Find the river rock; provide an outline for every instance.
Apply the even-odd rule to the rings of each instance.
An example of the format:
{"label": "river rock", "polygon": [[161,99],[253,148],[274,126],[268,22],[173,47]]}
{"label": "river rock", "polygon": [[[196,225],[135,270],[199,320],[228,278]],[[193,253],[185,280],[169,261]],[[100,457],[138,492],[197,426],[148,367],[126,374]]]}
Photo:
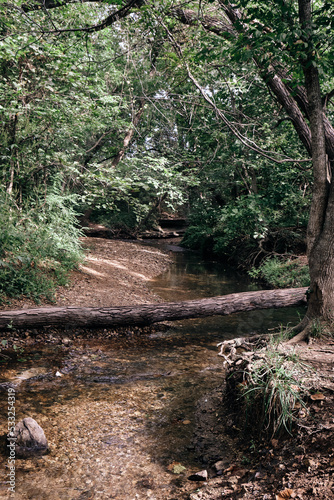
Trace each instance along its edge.
{"label": "river rock", "polygon": [[15,436],[11,436],[10,440],[14,437],[15,443],[15,453],[18,458],[29,458],[35,456],[40,456],[46,454],[48,450],[48,443],[43,430],[37,422],[32,417],[26,417],[17,424],[14,431],[14,435]]}
{"label": "river rock", "polygon": [[217,462],[213,465],[213,468],[217,474],[227,468],[228,464],[229,463],[225,460],[221,460]]}
{"label": "river rock", "polygon": [[197,472],[188,477],[188,480],[195,481],[206,481],[208,477],[208,473],[207,470],[203,470],[198,472]]}

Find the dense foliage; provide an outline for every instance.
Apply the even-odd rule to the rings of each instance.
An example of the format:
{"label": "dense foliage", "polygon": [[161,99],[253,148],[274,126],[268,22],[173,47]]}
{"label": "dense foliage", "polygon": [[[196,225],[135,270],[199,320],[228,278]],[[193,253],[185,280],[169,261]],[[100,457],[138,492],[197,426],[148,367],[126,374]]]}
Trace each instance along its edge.
{"label": "dense foliage", "polygon": [[[36,297],[46,290],[38,282],[41,273],[54,283],[61,269],[69,269],[80,260],[79,232],[75,214],[89,214],[91,219],[133,233],[154,225],[159,214],[179,212],[188,216],[190,223],[183,243],[191,248],[207,250],[221,256],[242,257],[248,266],[257,265],[272,254],[287,255],[304,250],[304,232],[307,224],[312,180],[309,158],[291,120],[282,106],[268,91],[263,73],[274,67],[288,84],[292,79],[296,94],[303,80],[300,62],[305,46],[297,18],[297,2],[256,2],[241,0],[237,6],[243,14],[231,33],[222,33],[227,18],[216,2],[188,2],[182,16],[173,2],[130,2],[129,16],[122,1],[77,2],[66,3],[15,0],[0,5],[0,117],[1,221],[1,293],[8,295],[23,293]],[[316,45],[329,118],[332,118],[331,95],[332,23],[328,21],[333,6],[326,2],[315,2]],[[118,21],[112,17],[119,8]],[[243,31],[247,20],[248,31]]]}

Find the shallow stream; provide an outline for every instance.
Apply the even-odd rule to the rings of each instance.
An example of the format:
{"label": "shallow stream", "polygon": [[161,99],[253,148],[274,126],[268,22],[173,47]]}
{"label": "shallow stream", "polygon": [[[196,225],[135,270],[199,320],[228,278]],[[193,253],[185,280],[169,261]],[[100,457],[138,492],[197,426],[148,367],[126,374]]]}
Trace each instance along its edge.
{"label": "shallow stream", "polygon": [[[276,327],[281,323],[298,322],[298,311],[294,309],[258,311],[230,316],[181,321],[175,323],[166,331],[157,331],[147,336],[140,336],[131,330],[124,337],[105,340],[64,340],[62,344],[39,347],[24,353],[24,360],[3,370],[0,382],[15,384],[17,420],[27,416],[34,417],[43,428],[50,445],[50,453],[42,458],[16,461],[16,488],[15,499],[106,499],[133,500],[137,499],[176,500],[188,498],[189,492],[196,489],[196,485],[187,479],[190,474],[203,468],[202,456],[198,455],[194,442],[196,405],[201,398],[212,389],[220,385],[223,379],[222,359],[217,356],[217,343],[222,340]],[[173,252],[174,263],[168,271],[151,282],[152,290],[168,301],[184,300],[258,289],[248,279],[220,263],[204,262],[197,254],[178,251],[178,247],[171,245],[167,249]],[[1,434],[5,433],[7,422],[6,405],[1,406]],[[5,475],[0,485],[0,498],[9,498]],[[0,457],[1,472],[6,471],[6,459],[4,455]]]}

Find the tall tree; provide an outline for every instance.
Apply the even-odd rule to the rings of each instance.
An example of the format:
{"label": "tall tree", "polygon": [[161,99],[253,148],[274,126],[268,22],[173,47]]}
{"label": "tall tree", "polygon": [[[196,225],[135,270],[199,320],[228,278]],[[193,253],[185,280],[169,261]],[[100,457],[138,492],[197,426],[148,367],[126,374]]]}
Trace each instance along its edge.
{"label": "tall tree", "polygon": [[[189,25],[200,22],[205,30],[228,39],[234,38],[237,57],[242,61],[252,59],[258,69],[258,73],[291,120],[298,135],[308,154],[312,157],[313,167],[313,196],[310,212],[307,236],[307,243],[311,281],[308,311],[299,328],[304,329],[314,317],[320,317],[331,322],[334,320],[334,223],[332,170],[334,165],[334,128],[326,113],[325,104],[332,95],[332,90],[323,96],[320,88],[319,71],[326,69],[326,60],[330,58],[326,46],[332,40],[332,25],[330,20],[333,7],[330,3],[309,0],[268,2],[265,6],[261,3],[244,0],[235,5],[225,0],[217,1],[216,16],[204,14],[200,15],[192,9],[174,8],[175,16],[182,22]],[[215,104],[188,69],[189,76],[205,98],[217,112]],[[169,32],[171,40],[180,56],[183,55],[179,44]],[[300,73],[304,74],[304,85],[301,84]],[[303,338],[304,332],[297,338]]]}
{"label": "tall tree", "polygon": [[[334,161],[334,129],[328,109],[334,91],[328,86],[334,80],[329,62],[333,54],[333,4],[325,0],[269,0],[265,3],[251,0],[240,0],[234,5],[227,0],[191,1],[178,6],[173,2],[155,2],[137,0],[119,1],[110,6],[109,0],[101,0],[88,5],[86,22],[76,21],[74,17],[66,24],[60,17],[53,21],[50,12],[60,7],[60,2],[53,0],[33,0],[24,2],[17,2],[17,6],[28,16],[32,27],[34,13],[39,16],[37,27],[32,30],[36,33],[62,36],[66,33],[81,33],[92,34],[110,27],[127,17],[140,26],[146,21],[143,37],[155,37],[158,28],[165,32],[165,39],[176,53],[180,64],[184,66],[188,77],[214,112],[242,144],[271,161],[288,166],[294,160],[274,151],[266,151],[231,121],[217,104],[213,93],[208,89],[203,75],[201,81],[196,77],[191,51],[186,50],[190,39],[180,27],[200,27],[195,36],[211,36],[213,40],[222,40],[221,47],[228,43],[235,61],[247,72],[250,66],[265,83],[274,102],[284,110],[286,118],[292,123],[297,136],[313,163],[314,174],[313,187],[313,199],[310,209],[308,232],[308,251],[311,280],[308,312],[302,324],[303,329],[313,317],[320,317],[330,321],[334,321],[334,297],[333,194],[332,172]],[[75,2],[65,0],[61,5],[61,10],[79,8]],[[40,15],[41,10],[47,14],[44,20]],[[327,83],[321,75],[321,71],[326,74]]]}
{"label": "tall tree", "polygon": [[326,147],[326,132],[324,124],[324,110],[320,86],[318,63],[316,56],[317,50],[313,27],[312,0],[298,0],[301,31],[301,39],[305,48],[301,62],[305,80],[305,85],[308,103],[308,112],[311,131],[312,145],[312,158],[314,175],[313,186],[313,196],[308,227],[308,253],[311,282],[311,290],[308,311],[303,326],[309,318],[320,316],[333,323],[334,317],[334,189],[332,176],[334,164],[334,159],[330,149]]}

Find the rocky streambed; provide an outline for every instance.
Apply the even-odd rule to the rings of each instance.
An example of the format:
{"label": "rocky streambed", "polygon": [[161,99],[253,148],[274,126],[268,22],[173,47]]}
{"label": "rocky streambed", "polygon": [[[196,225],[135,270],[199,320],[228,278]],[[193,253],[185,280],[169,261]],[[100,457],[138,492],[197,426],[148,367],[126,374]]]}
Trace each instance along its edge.
{"label": "rocky streambed", "polygon": [[[279,492],[289,488],[301,498],[311,498],[301,483],[293,490],[290,471],[302,471],[304,457],[314,460],[306,448],[301,448],[302,433],[295,444],[290,441],[257,445],[242,440],[222,401],[225,378],[224,360],[218,356],[217,342],[273,327],[283,321],[297,321],[297,310],[255,312],[245,315],[178,322],[146,329],[86,330],[73,329],[14,332],[1,341],[8,341],[10,359],[3,358],[0,386],[2,398],[6,401],[9,387],[14,387],[16,396],[16,418],[33,417],[43,428],[49,444],[49,453],[41,457],[16,461],[16,499],[153,499],[157,500],[235,498],[261,498],[274,499]],[[181,251],[170,256],[153,247],[124,242],[88,239],[91,251],[81,272],[75,274],[72,288],[58,291],[58,303],[71,302],[71,292],[76,305],[97,305],[101,299],[123,305],[134,302],[189,299],[253,289],[253,284],[222,265],[203,262],[195,256],[183,257]],[[331,452],[327,450],[325,459],[310,467],[309,473],[326,469],[325,478],[331,463]],[[9,498],[5,473],[0,482],[0,498]],[[5,404],[1,408],[1,434],[5,434],[7,410]],[[166,268],[172,258],[173,264],[160,277],[151,281],[154,275]],[[1,454],[1,470],[6,473],[7,457]],[[289,466],[284,465],[290,445],[292,458]],[[331,492],[330,488],[323,477],[322,492]],[[324,406],[331,401],[327,391]],[[330,419],[330,411],[326,409],[326,418]]]}

